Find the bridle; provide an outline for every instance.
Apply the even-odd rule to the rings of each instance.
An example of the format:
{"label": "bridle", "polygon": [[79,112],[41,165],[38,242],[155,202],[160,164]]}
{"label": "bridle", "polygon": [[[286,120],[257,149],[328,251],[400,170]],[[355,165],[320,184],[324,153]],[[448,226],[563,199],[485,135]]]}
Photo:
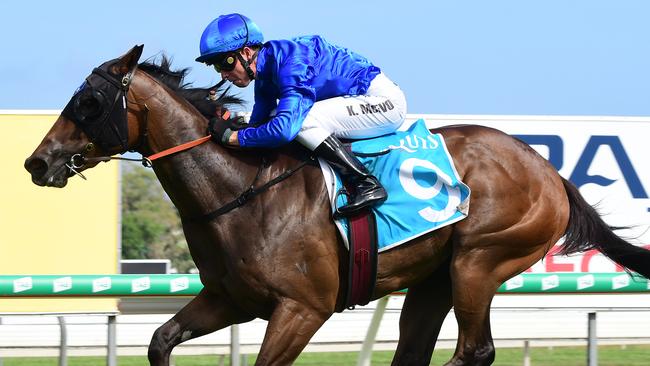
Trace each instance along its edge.
{"label": "bridle", "polygon": [[[122,151],[135,151],[146,143],[149,108],[146,104],[128,100],[127,95],[131,83],[137,69],[137,65],[120,79],[101,68],[96,68],[75,93],[70,101],[61,114],[71,120],[89,137],[90,141],[81,152],[73,155],[65,165],[71,172],[85,179],[80,170],[89,164],[114,160],[139,161],[147,168],[152,168],[152,161],[177,152],[183,151],[208,141],[211,136],[206,136],[171,148],[152,155],[139,158],[129,158],[118,156],[89,157],[85,155],[95,150],[95,144],[99,145],[106,151],[114,150],[118,145]],[[128,119],[127,112],[129,103],[141,105],[144,111],[143,121],[141,127],[140,141],[135,147],[128,149]],[[83,109],[84,98],[89,99],[94,99],[96,109],[89,113]],[[107,82],[102,85],[93,85],[91,78],[94,74]],[[109,90],[115,93],[110,104],[107,97]],[[230,118],[230,114],[227,110],[222,118],[226,119]],[[105,64],[111,65],[112,61]],[[104,140],[108,136],[108,141]]]}
{"label": "bridle", "polygon": [[[61,114],[75,123],[89,138],[91,142],[96,143],[108,152],[118,146],[124,151],[128,150],[127,103],[126,96],[134,74],[137,69],[137,65],[120,79],[105,70],[101,67],[93,69],[91,74],[77,90]],[[105,82],[99,83],[92,76],[100,78]]]}
{"label": "bridle", "polygon": [[[120,78],[104,70],[104,65],[108,68],[116,63],[117,59],[108,62],[99,67],[93,69],[91,74],[75,92],[73,96],[61,113],[65,117],[70,120],[86,134],[90,141],[80,153],[72,155],[66,166],[72,172],[86,179],[80,171],[86,164],[116,159],[121,160],[143,160],[112,156],[87,158],[85,155],[95,150],[95,144],[100,145],[106,152],[117,148],[128,152],[128,132],[127,95],[131,83],[137,69],[137,64]],[[146,138],[146,120],[148,113],[148,109],[145,103],[145,130],[140,142],[141,145]],[[103,80],[100,84],[93,80],[93,75]]]}
{"label": "bridle", "polygon": [[[210,135],[202,137],[139,159],[112,156],[86,157],[85,155],[93,151],[96,143],[108,151],[120,145],[123,151],[133,151],[137,148],[128,149],[128,130],[127,103],[133,103],[144,106],[144,114],[138,147],[146,144],[147,134],[148,108],[146,104],[128,101],[127,94],[138,65],[119,79],[100,67],[93,70],[91,76],[95,75],[105,80],[110,88],[116,91],[108,108],[106,85],[93,86],[89,76],[81,87],[77,90],[68,104],[63,110],[62,115],[71,120],[86,133],[90,141],[84,148],[82,152],[72,155],[69,161],[65,166],[73,173],[87,179],[79,170],[83,168],[88,164],[116,160],[139,161],[146,167],[151,168],[154,160],[192,148],[210,140]],[[189,219],[193,221],[209,221],[218,217],[246,204],[249,200],[266,191],[272,186],[288,178],[307,165],[316,160],[312,155],[293,168],[286,171],[265,183],[257,185],[263,169],[268,165],[264,157],[252,183],[236,198],[213,211]],[[101,110],[88,114],[84,114],[82,103],[84,97],[94,98],[97,103],[101,105]],[[227,109],[221,117],[224,121],[230,119],[230,113]],[[120,106],[121,99],[121,113],[112,118]],[[110,136],[115,140],[101,140],[105,136]],[[111,144],[116,141],[120,144]]]}

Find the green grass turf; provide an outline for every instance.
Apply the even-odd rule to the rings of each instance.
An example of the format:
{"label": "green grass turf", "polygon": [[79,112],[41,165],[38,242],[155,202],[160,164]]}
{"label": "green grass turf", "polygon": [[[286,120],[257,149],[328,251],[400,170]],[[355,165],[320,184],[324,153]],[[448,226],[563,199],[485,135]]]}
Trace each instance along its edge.
{"label": "green grass turf", "polygon": [[[598,352],[599,366],[650,366],[650,345],[634,345],[623,348],[619,346],[600,346]],[[586,365],[586,347],[540,347],[531,349],[531,366],[575,366]],[[343,352],[341,353],[305,353],[299,357],[295,364],[297,366],[326,366],[355,365],[357,360],[357,352]],[[502,348],[497,350],[497,355],[494,366],[519,366],[523,364],[523,348]],[[219,364],[219,356],[212,355],[208,356],[174,356],[175,366],[215,366]],[[57,358],[44,358],[3,358],[3,366],[54,366],[58,364]],[[69,357],[68,366],[102,366],[106,364],[106,357]],[[148,365],[146,357],[130,356],[122,356],[117,359],[120,366],[135,366]],[[393,352],[373,352],[372,366],[385,366],[390,365]],[[434,353],[431,365],[441,365],[451,357],[452,350],[439,350]],[[255,356],[249,354],[247,361],[249,365],[254,364]],[[223,365],[229,365],[229,360],[226,355]]]}

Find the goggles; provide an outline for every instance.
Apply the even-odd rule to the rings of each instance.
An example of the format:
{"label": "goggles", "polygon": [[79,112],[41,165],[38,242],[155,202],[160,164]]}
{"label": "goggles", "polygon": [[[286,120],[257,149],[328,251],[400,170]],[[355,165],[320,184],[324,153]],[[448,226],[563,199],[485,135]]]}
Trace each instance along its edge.
{"label": "goggles", "polygon": [[216,59],[213,64],[214,69],[218,72],[226,71],[227,72],[234,70],[237,60],[235,53],[228,53],[223,56]]}

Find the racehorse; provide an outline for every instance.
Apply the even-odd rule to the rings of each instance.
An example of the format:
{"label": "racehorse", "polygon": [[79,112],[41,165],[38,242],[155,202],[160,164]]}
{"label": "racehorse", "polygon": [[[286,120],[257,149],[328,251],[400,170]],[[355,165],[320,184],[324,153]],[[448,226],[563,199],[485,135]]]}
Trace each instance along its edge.
{"label": "racehorse", "polygon": [[[301,147],[291,144],[275,151],[233,150],[211,142],[153,161],[153,169],[181,216],[184,233],[204,287],[194,299],[154,333],[148,351],[150,365],[168,365],[172,349],[180,343],[231,325],[261,318],[269,321],[256,365],[287,365],[294,361],[317,330],[334,312],[343,310],[347,283],[347,254],[333,222],[327,191],[317,164],[303,164],[309,156]],[[498,130],[474,125],[441,127],[432,131],[443,135],[460,177],[473,190],[468,218],[379,254],[374,300],[408,287],[400,321],[400,337],[392,365],[428,365],[442,324],[452,306],[458,323],[458,338],[455,352],[446,365],[490,365],[496,359],[489,321],[490,304],[500,284],[537,263],[558,240],[564,237],[564,255],[596,248],[617,263],[646,277],[650,276],[650,252],[620,239],[580,194],[576,187],[560,176],[553,166],[526,144]],[[143,47],[138,45],[121,57],[104,63],[89,76],[25,164],[35,185],[64,187],[68,179],[113,154],[134,150],[146,156],[206,135],[207,115],[222,114],[228,97],[206,102],[207,89],[192,89],[181,83],[185,71],[175,74],[164,65],[138,64]],[[224,213],[217,208],[231,204],[252,185],[257,187],[290,170],[294,174]]]}

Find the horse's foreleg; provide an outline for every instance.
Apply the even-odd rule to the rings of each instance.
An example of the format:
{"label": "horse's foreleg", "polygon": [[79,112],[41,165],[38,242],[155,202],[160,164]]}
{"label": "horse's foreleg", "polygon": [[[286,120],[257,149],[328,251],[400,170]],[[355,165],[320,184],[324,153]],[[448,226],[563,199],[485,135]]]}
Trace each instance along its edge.
{"label": "horse's foreleg", "polygon": [[150,365],[154,366],[169,366],[169,359],[172,349],[177,345],[183,342],[215,331],[235,323],[251,320],[253,318],[242,314],[220,298],[204,289],[172,318],[156,330],[149,345],[148,354]]}
{"label": "horse's foreleg", "polygon": [[446,263],[424,281],[414,286],[409,287],[400,317],[400,334],[398,346],[391,365],[402,366],[429,365],[436,341],[444,320],[452,306],[451,287],[448,262]]}
{"label": "horse's foreleg", "polygon": [[284,298],[274,311],[269,321],[260,352],[256,361],[255,365],[259,366],[278,365],[290,365],[295,360],[314,334],[331,315],[333,313],[326,311],[320,311],[291,299]]}

